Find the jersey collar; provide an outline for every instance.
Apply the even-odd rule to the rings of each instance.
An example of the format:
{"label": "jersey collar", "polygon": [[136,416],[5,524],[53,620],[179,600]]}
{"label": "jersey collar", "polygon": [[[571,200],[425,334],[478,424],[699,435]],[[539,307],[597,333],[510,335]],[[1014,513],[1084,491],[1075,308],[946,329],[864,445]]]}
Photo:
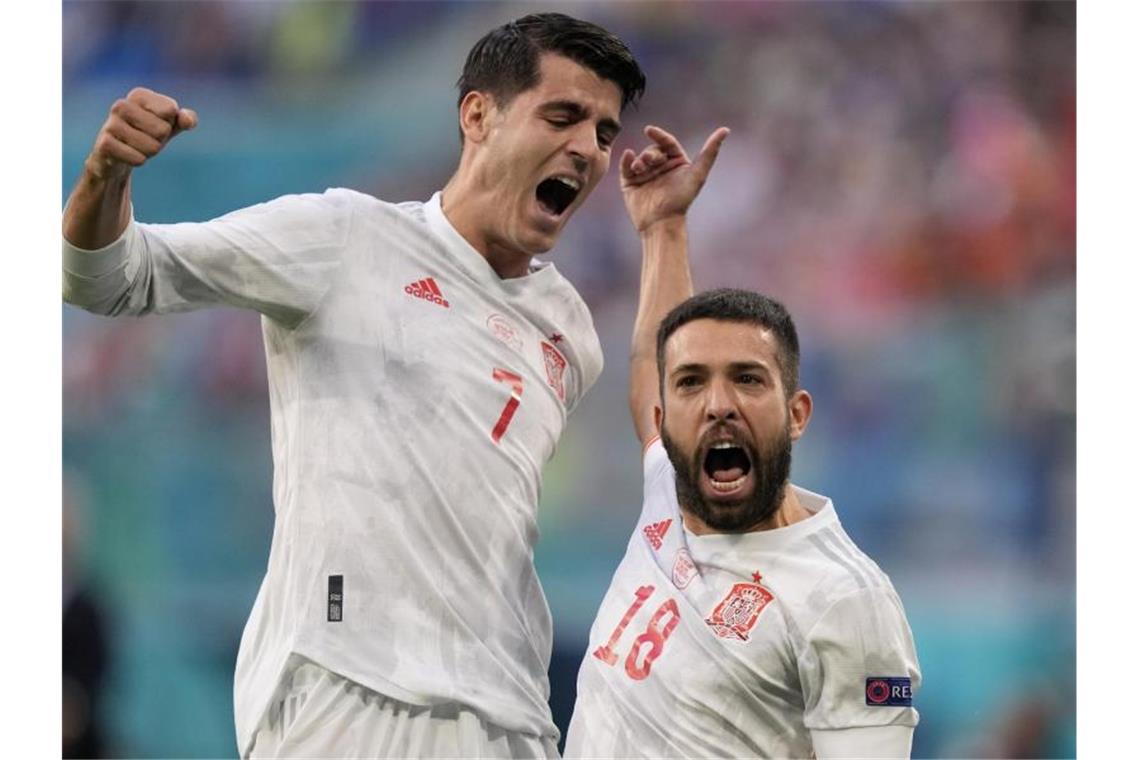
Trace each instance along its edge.
{"label": "jersey collar", "polygon": [[505,279],[499,277],[487,261],[453,226],[442,210],[442,191],[436,191],[424,205],[425,218],[430,228],[443,239],[460,264],[474,279],[482,284],[513,294],[551,286],[558,277],[556,269],[551,263],[532,259],[529,273],[521,277]]}
{"label": "jersey collar", "polygon": [[837,514],[830,499],[793,484],[789,484],[806,510],[813,514],[806,518],[784,527],[767,530],[736,534],[718,533],[699,535],[694,534],[685,529],[685,540],[693,547],[700,547],[704,550],[737,549],[751,548],[756,549],[775,549],[785,547],[809,535],[839,522]]}

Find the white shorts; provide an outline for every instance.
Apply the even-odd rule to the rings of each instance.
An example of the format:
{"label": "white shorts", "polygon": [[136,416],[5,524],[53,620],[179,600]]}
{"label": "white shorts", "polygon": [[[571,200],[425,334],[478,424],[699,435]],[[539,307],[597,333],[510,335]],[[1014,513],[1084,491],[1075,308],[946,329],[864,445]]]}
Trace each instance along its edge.
{"label": "white shorts", "polygon": [[283,697],[270,707],[254,735],[249,759],[267,758],[558,758],[557,745],[551,738],[511,732],[488,723],[462,705],[417,706],[398,701],[368,689],[306,660],[285,676]]}

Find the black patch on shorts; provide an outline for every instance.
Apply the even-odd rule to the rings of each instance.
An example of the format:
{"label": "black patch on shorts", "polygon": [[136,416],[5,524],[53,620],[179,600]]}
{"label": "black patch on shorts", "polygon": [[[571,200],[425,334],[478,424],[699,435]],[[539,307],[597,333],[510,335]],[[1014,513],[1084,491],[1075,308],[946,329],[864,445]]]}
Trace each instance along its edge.
{"label": "black patch on shorts", "polygon": [[328,578],[328,622],[341,622],[343,615],[343,575],[330,575]]}

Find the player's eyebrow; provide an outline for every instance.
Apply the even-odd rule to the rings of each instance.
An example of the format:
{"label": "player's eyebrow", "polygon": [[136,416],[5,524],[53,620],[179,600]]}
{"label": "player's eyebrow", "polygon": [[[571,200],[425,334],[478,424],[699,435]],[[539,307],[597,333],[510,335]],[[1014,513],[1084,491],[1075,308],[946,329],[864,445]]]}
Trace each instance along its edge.
{"label": "player's eyebrow", "polygon": [[[727,366],[729,372],[734,373],[749,371],[760,372],[770,375],[772,370],[766,362],[753,360],[730,362]],[[683,374],[707,374],[710,370],[709,365],[698,362],[690,362],[678,366],[670,373],[671,377]]]}
{"label": "player's eyebrow", "polygon": [[[562,112],[576,120],[581,120],[589,117],[590,113],[589,109],[577,101],[564,99],[545,102],[539,107],[543,111],[557,111]],[[608,131],[614,136],[621,132],[622,126],[618,121],[608,117],[604,117],[599,120],[599,127]]]}
{"label": "player's eyebrow", "polygon": [[733,362],[729,364],[729,370],[733,372],[752,371],[760,371],[766,373],[770,373],[770,369],[767,363],[760,361],[751,360],[753,361],[743,361]]}
{"label": "player's eyebrow", "polygon": [[684,374],[707,374],[709,368],[706,364],[695,362],[691,362],[677,366],[670,374],[670,376],[676,376]]}

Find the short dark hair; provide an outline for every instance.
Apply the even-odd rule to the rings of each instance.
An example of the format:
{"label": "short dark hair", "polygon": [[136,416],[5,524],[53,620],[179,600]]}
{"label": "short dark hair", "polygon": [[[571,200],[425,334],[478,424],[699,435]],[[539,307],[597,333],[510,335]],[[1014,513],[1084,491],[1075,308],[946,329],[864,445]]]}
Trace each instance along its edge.
{"label": "short dark hair", "polygon": [[664,398],[665,346],[668,338],[680,327],[692,321],[705,318],[721,321],[750,323],[772,331],[777,340],[777,357],[786,395],[790,396],[799,386],[799,344],[797,332],[791,315],[781,303],[758,292],[726,288],[701,293],[689,298],[669,312],[663,320],[657,332],[656,354],[661,392]]}
{"label": "short dark hair", "polygon": [[559,13],[540,13],[528,15],[490,31],[475,44],[468,55],[463,71],[457,83],[460,104],[469,92],[476,90],[490,93],[500,107],[506,107],[516,95],[537,85],[539,80],[539,60],[542,53],[551,52],[564,56],[591,70],[600,77],[614,82],[622,91],[621,109],[638,101],[645,89],[645,76],[626,44],[617,36],[597,25]]}

